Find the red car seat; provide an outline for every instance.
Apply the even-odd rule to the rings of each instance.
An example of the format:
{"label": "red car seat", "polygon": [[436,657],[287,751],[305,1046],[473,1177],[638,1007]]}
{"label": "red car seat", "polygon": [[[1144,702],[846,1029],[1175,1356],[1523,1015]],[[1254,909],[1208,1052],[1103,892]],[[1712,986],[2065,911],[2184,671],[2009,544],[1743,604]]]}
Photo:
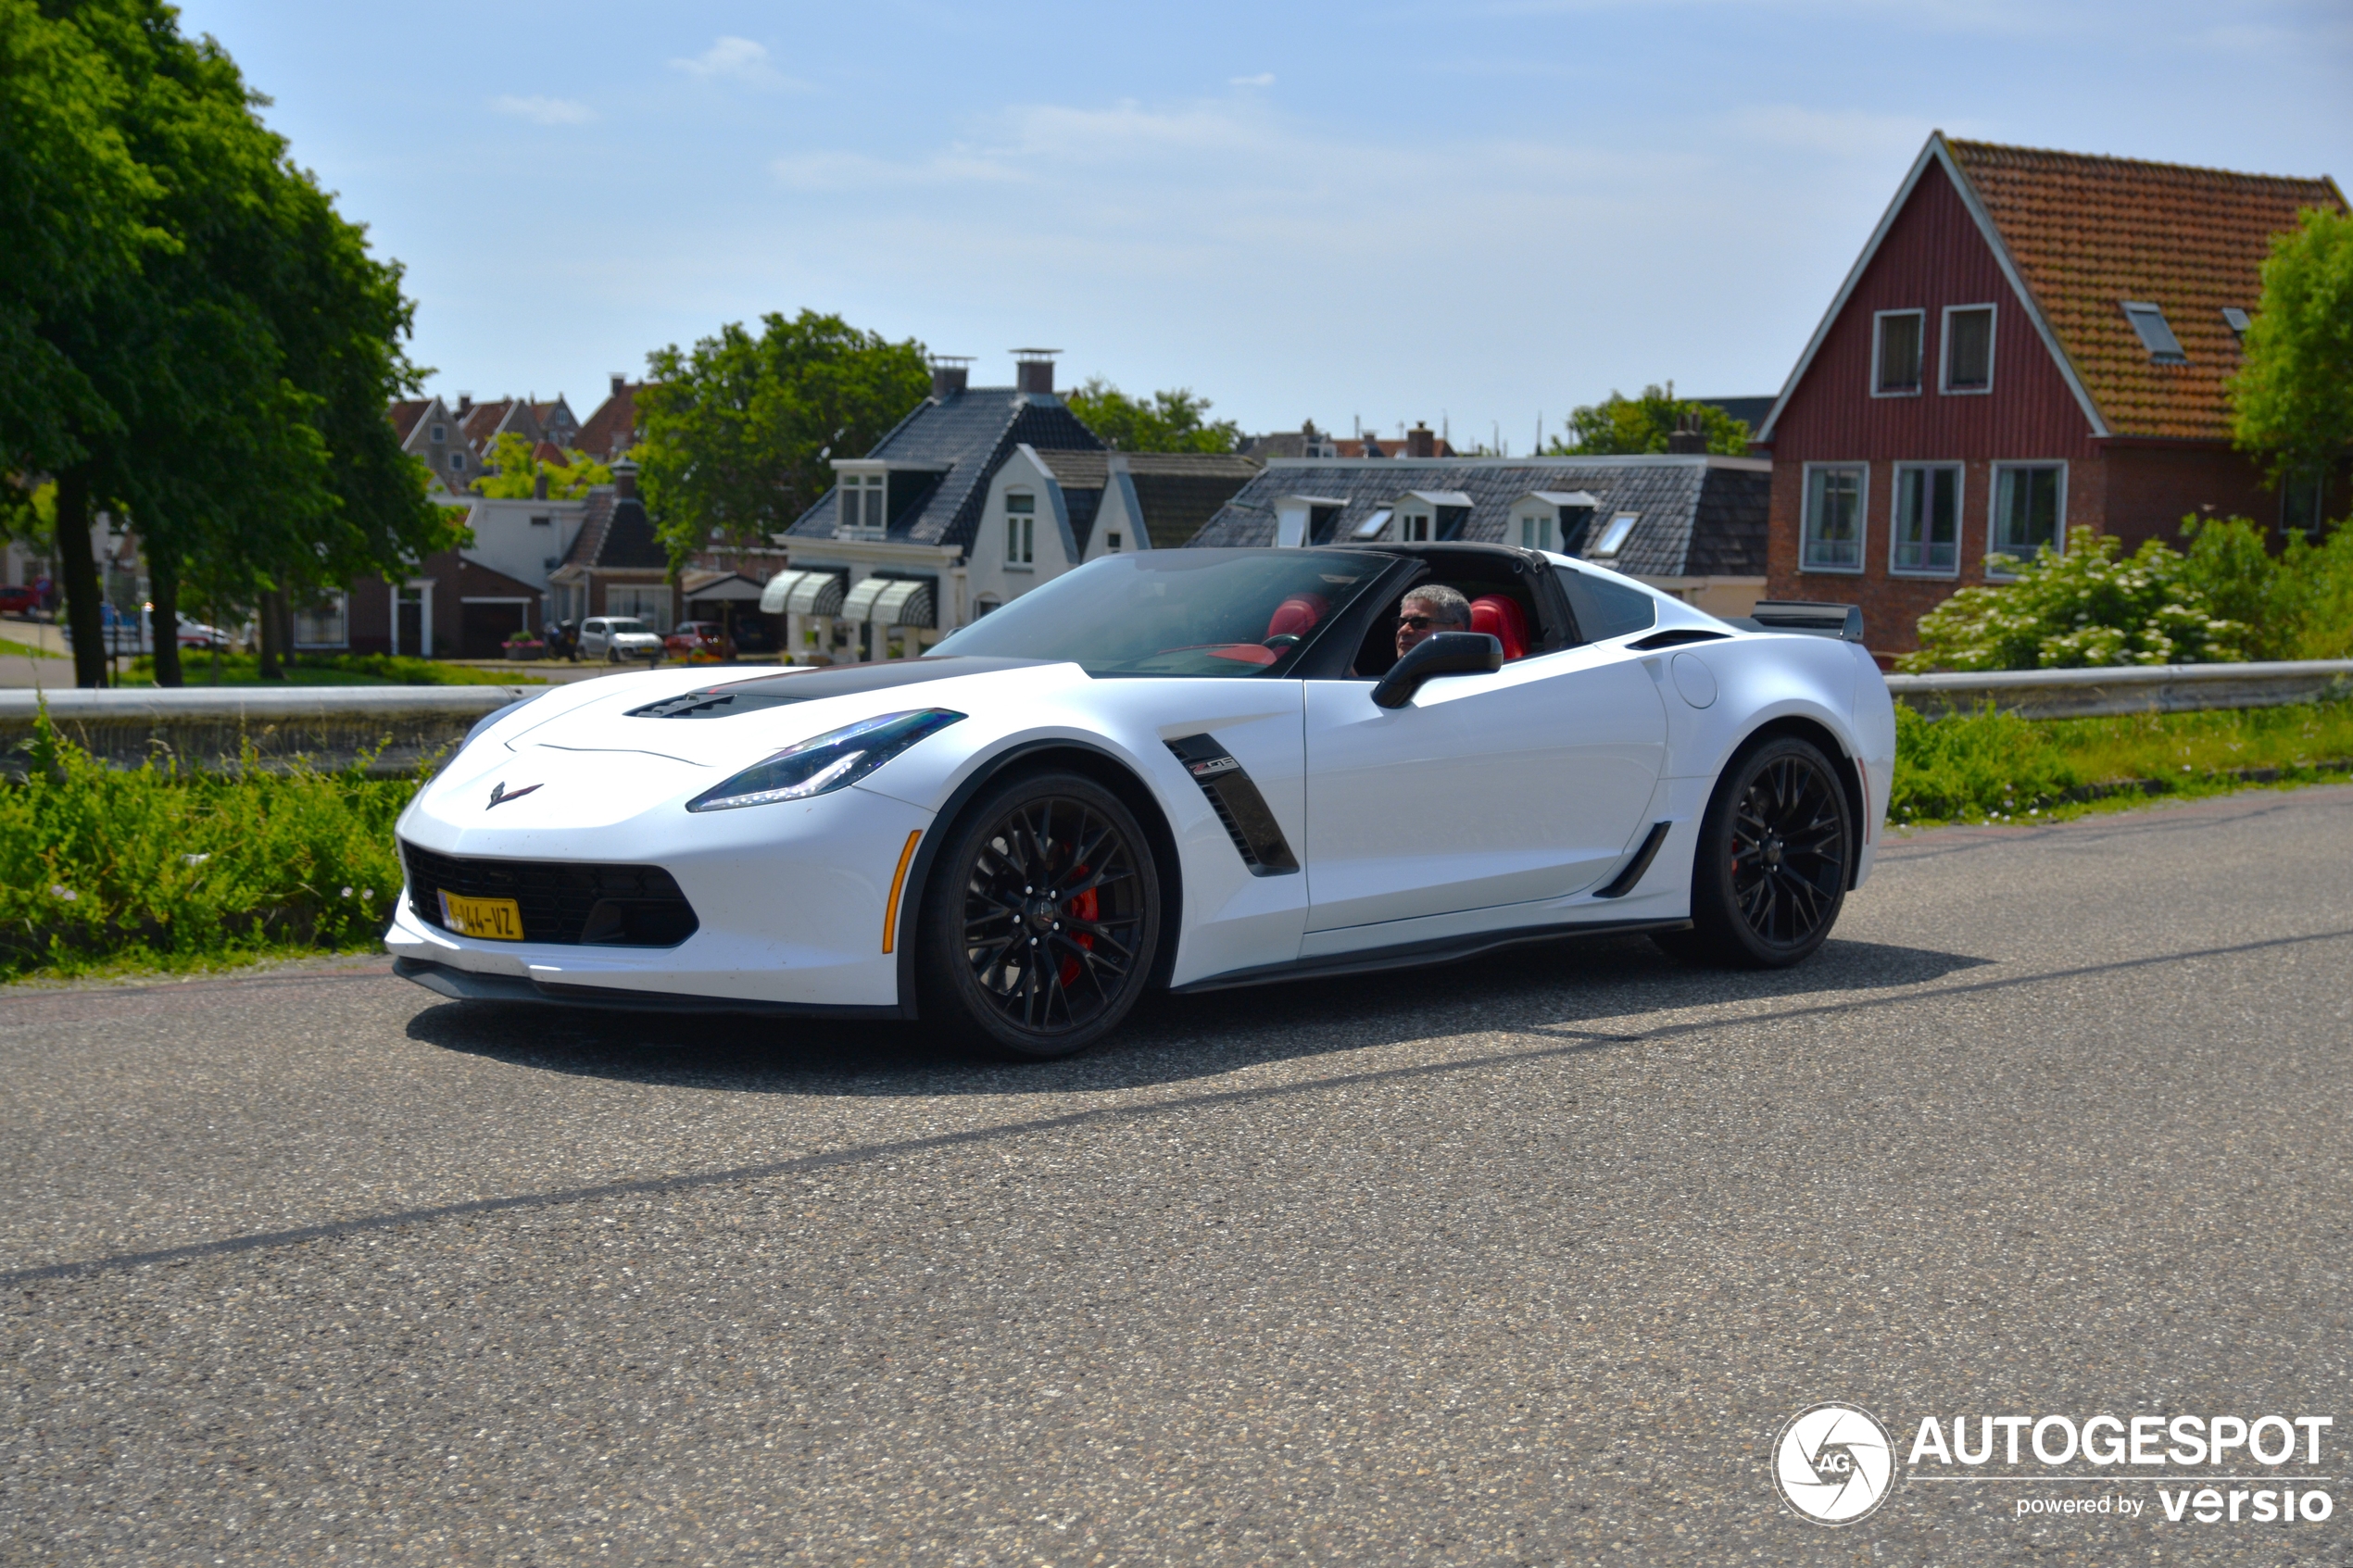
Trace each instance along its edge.
{"label": "red car seat", "polygon": [[1494,635],[1502,642],[1504,660],[1509,661],[1525,658],[1529,648],[1525,615],[1517,602],[1505,596],[1490,595],[1470,601],[1471,631]]}
{"label": "red car seat", "polygon": [[1282,635],[1303,636],[1321,621],[1328,608],[1328,600],[1313,593],[1295,595],[1282,601],[1270,619],[1265,635],[1269,639]]}

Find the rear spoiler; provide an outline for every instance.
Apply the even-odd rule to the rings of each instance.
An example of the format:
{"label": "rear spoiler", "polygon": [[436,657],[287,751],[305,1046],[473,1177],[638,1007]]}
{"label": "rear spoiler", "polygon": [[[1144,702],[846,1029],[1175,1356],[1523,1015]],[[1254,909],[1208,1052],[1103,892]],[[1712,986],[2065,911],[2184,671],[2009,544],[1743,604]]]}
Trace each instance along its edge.
{"label": "rear spoiler", "polygon": [[1842,639],[1860,645],[1864,642],[1864,621],[1860,606],[1824,602],[1760,600],[1746,618],[1727,618],[1732,625],[1757,632],[1806,633]]}

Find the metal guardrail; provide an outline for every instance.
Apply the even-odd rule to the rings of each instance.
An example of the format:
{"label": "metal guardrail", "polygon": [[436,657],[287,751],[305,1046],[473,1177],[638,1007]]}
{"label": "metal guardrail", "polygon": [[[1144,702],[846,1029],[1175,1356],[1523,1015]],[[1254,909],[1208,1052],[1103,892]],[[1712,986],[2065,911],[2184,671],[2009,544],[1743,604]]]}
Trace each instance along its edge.
{"label": "metal guardrail", "polygon": [[2268,707],[2353,695],[2353,660],[2307,661],[2072,669],[1887,676],[1887,685],[1894,698],[1930,718],[1977,710],[1986,705],[2027,718],[2062,718]]}
{"label": "metal guardrail", "polygon": [[315,767],[333,771],[371,756],[370,772],[382,776],[409,774],[458,742],[481,717],[507,704],[551,689],[537,685],[275,687],[127,689],[0,690],[0,770],[21,777],[39,711],[44,707],[57,731],[113,767],[134,768],[151,759],[203,769],[241,768],[247,751],[264,767],[285,767],[299,758]]}

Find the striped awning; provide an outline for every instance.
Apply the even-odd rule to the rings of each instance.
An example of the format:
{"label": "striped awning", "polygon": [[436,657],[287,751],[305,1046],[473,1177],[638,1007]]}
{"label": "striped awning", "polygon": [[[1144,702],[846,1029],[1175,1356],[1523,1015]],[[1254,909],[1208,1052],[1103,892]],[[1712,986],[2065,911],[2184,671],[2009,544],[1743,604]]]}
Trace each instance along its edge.
{"label": "striped awning", "polygon": [[934,622],[934,608],[931,585],[924,581],[868,577],[850,590],[840,612],[845,619],[887,626],[930,627]]}
{"label": "striped awning", "polygon": [[760,608],[763,614],[802,614],[832,617],[840,614],[844,593],[842,577],[834,571],[783,570],[769,580],[761,593]]}

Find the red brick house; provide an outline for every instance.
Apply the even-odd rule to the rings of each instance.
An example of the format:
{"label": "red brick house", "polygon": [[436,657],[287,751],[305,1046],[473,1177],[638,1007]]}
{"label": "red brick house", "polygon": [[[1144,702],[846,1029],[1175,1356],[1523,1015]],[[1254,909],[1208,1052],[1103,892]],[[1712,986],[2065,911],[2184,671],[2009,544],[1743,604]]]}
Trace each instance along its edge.
{"label": "red brick house", "polygon": [[2271,177],[1952,140],[1932,133],[1806,348],[1755,439],[1774,458],[1767,572],[1770,596],[1860,602],[1873,650],[1891,656],[1915,647],[1917,618],[1962,584],[2003,580],[2002,567],[2080,525],[2120,536],[2128,549],[2148,537],[2176,538],[2184,514],[2208,511],[2310,531],[2345,494],[2343,473],[2267,490],[2257,465],[2230,447],[2224,379],[2240,366],[2240,334],[2258,300],[2271,235],[2294,226],[2299,208],[2347,206],[2334,180]]}

